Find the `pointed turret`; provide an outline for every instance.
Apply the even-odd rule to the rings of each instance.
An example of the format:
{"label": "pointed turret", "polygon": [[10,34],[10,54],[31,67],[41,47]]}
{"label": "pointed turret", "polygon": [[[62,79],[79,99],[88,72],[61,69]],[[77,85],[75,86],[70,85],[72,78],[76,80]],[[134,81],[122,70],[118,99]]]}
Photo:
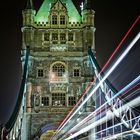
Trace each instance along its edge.
{"label": "pointed turret", "polygon": [[85,0],[83,9],[86,10],[84,9],[88,10],[92,10],[93,9],[92,4],[92,0]]}
{"label": "pointed turret", "polygon": [[94,14],[93,5],[92,7],[93,3],[92,0],[85,0],[83,7],[82,15],[83,21],[83,23],[87,24],[88,26],[91,25],[89,26],[94,26]]}
{"label": "pointed turret", "polygon": [[83,23],[85,28],[84,29],[84,34],[85,46],[90,47],[92,47],[95,51],[95,46],[94,41],[95,43],[94,39],[95,37],[94,33],[95,31],[94,24],[94,12],[93,7],[93,3],[92,1],[94,0],[85,0],[83,8],[82,15]]}
{"label": "pointed turret", "polygon": [[32,0],[27,0],[27,3],[25,9],[34,9]]}
{"label": "pointed turret", "polygon": [[26,6],[24,10],[23,11],[23,25],[28,26],[32,26],[34,22],[35,10],[34,9],[32,0],[27,0]]}
{"label": "pointed turret", "polygon": [[33,34],[34,20],[35,15],[36,11],[34,9],[32,0],[27,0],[26,6],[24,10],[22,11],[23,19],[23,26],[22,30],[23,34],[23,41],[25,44],[26,47],[28,45],[31,46],[30,41],[31,43],[33,36],[32,38]]}

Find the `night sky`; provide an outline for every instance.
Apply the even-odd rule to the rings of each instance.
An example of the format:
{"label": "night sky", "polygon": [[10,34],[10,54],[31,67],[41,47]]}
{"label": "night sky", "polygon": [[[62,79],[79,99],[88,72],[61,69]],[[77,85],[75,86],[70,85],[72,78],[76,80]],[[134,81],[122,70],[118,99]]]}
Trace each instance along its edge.
{"label": "night sky", "polygon": [[[22,15],[22,10],[25,6],[26,0],[16,0],[12,1],[4,1],[1,5],[0,11],[1,21],[0,20],[1,28],[1,38],[0,49],[1,47],[0,56],[0,62],[1,66],[0,71],[1,76],[0,77],[0,124],[6,122],[10,116],[14,107],[19,90],[20,86],[21,78],[21,63],[20,59],[21,39]],[[95,36],[96,34],[96,51],[97,59],[100,65],[103,66],[113,51],[122,39],[125,34],[130,27],[136,19],[140,14],[140,0],[93,0],[93,7],[95,11],[95,23],[96,31]],[[121,73],[126,73],[127,70],[129,75],[121,76],[120,81],[116,80],[118,77],[118,70],[120,73],[120,68],[116,71],[114,75],[110,77],[112,82],[117,82],[120,84],[115,87],[119,88],[124,86],[127,80],[126,77],[134,75],[133,77],[139,74],[140,68],[140,47],[138,43],[137,44],[133,51],[132,56],[129,57],[128,60],[132,65],[131,71],[128,71],[129,65],[124,62],[123,63],[123,67],[125,64],[128,66],[123,69]],[[140,28],[140,20],[130,37],[129,37],[127,42],[124,43],[128,45],[128,43]],[[34,0],[34,4],[36,9],[38,9],[43,0]],[[82,0],[73,0],[78,8]],[[135,69],[137,73],[132,73]],[[133,57],[134,53],[135,55],[134,59]],[[136,64],[133,63],[136,62]]]}

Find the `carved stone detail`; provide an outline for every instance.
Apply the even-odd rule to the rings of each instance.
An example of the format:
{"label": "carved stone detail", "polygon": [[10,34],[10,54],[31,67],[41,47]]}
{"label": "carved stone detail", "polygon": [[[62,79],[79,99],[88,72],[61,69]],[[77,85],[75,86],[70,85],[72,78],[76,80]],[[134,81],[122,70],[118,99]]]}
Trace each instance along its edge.
{"label": "carved stone detail", "polygon": [[51,84],[50,87],[50,92],[56,93],[61,92],[63,93],[68,91],[68,86],[69,85],[65,84],[61,83],[63,84],[57,83],[53,84]]}

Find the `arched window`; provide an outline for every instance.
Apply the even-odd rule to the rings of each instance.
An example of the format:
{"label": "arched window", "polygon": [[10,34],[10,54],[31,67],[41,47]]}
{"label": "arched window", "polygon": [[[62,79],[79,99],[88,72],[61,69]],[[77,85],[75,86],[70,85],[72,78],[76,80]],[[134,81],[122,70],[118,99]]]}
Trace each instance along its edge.
{"label": "arched window", "polygon": [[55,25],[57,24],[57,15],[52,15],[52,24]]}
{"label": "arched window", "polygon": [[58,63],[54,65],[53,64],[52,71],[54,74],[55,72],[55,75],[59,77],[63,76],[65,72],[65,68],[63,64],[59,63]]}
{"label": "arched window", "polygon": [[65,64],[66,63],[60,62],[56,62],[52,64],[50,68],[50,81],[51,83],[58,82],[63,82],[61,83],[65,82],[63,83],[68,82],[68,73],[67,68]]}

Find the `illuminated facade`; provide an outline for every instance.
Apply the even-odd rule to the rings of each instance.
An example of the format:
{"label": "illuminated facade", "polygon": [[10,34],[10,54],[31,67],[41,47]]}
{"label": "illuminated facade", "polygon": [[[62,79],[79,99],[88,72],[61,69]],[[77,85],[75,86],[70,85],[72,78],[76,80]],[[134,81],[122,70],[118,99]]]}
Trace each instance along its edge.
{"label": "illuminated facade", "polygon": [[28,0],[26,8],[23,11],[23,20],[22,35],[23,51],[26,45],[30,47],[30,54],[28,72],[26,100],[26,135],[25,140],[30,140],[39,137],[46,140],[53,134],[53,130],[57,127],[64,118],[68,112],[76,103],[81,95],[85,90],[88,84],[92,81],[94,76],[93,71],[92,65],[90,63],[88,55],[88,47],[92,47],[95,51],[94,36],[95,29],[94,26],[94,12],[91,8],[90,0],[85,2],[83,9],[81,9],[81,14],[80,14],[71,0],[45,0],[38,11],[34,10],[31,0]]}

